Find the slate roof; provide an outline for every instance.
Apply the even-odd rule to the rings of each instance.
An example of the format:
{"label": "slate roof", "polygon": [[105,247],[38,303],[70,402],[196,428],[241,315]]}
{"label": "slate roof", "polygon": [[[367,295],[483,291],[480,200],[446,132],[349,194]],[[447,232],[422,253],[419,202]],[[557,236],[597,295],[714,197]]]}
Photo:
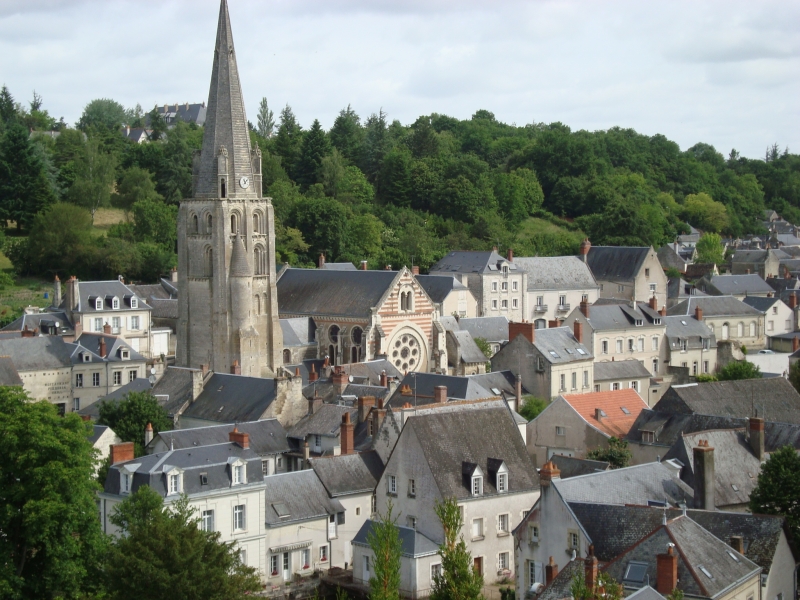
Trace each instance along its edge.
{"label": "slate roof", "polygon": [[567,599],[572,600],[573,596],[571,590],[573,579],[583,573],[585,568],[583,560],[575,559],[567,562],[565,566],[559,565],[560,569],[558,573],[551,583],[542,590],[536,597],[537,600],[563,600]]}
{"label": "slate roof", "polygon": [[[289,445],[287,441],[286,431],[277,419],[272,418],[256,421],[235,423],[238,432],[247,433],[249,437],[249,447],[260,456],[281,453],[289,451]],[[229,439],[229,435],[234,425],[226,424],[204,427],[172,430],[160,432],[154,439],[160,438],[169,447],[179,449],[227,443]]]}
{"label": "slate roof", "polygon": [[713,332],[705,322],[699,321],[692,316],[680,315],[682,316],[667,316],[662,320],[666,326],[666,336],[671,348],[678,349],[684,340],[688,349],[698,349],[703,348],[704,340],[708,340],[709,348],[716,346],[716,338]]}
{"label": "slate roof", "polygon": [[334,404],[322,404],[315,413],[306,415],[286,432],[288,437],[303,440],[309,435],[319,435],[339,437],[342,423],[342,418],[345,413],[349,413],[353,424],[357,424],[358,411],[357,407],[351,407]]}
{"label": "slate roof", "polygon": [[459,330],[461,331],[448,331],[447,334],[454,337],[459,347],[461,361],[468,364],[484,363],[489,360],[477,345],[468,331]]}
{"label": "slate roof", "polygon": [[134,291],[138,296],[148,302],[153,299],[159,299],[163,300],[170,299],[177,299],[178,295],[178,290],[176,285],[167,278],[160,278],[159,283],[155,284],[130,284],[128,287]]}
{"label": "slate roof", "polygon": [[590,349],[575,338],[572,327],[557,327],[536,330],[533,344],[551,364],[565,364],[579,361],[592,360],[593,356]]}
{"label": "slate roof", "polygon": [[99,419],[99,412],[100,406],[103,402],[118,403],[123,400],[128,393],[135,392],[151,392],[151,385],[148,378],[138,378],[118,388],[110,393],[78,411],[78,414],[82,416],[88,416],[95,420]]}
{"label": "slate roof", "polygon": [[697,289],[694,284],[690,284],[682,278],[672,278],[668,279],[667,290],[667,297],[671,299],[677,298],[682,299],[692,296],[708,296],[705,292]]}
{"label": "slate roof", "polygon": [[[475,400],[498,397],[510,397],[515,395],[515,378],[509,370],[462,377],[430,373],[422,373],[408,374],[403,378],[386,403],[386,407],[399,408],[407,402],[414,404],[414,392],[416,388],[416,405],[420,406],[433,403],[434,393],[434,387],[442,385],[447,387],[447,396],[449,400]],[[405,395],[401,392],[406,385],[411,391],[411,395]]]}
{"label": "slate roof", "polygon": [[283,336],[283,343],[284,347],[299,347],[303,346],[316,345],[315,335],[316,325],[313,319],[309,317],[296,317],[298,318],[279,319],[279,321]]}
{"label": "slate roof", "polygon": [[193,389],[193,373],[198,371],[197,369],[169,366],[161,377],[153,387],[152,394],[158,398],[160,404],[172,415],[178,412],[181,407],[187,402],[192,401]]}
{"label": "slate roof", "polygon": [[[539,489],[538,477],[522,438],[507,408],[500,407],[478,410],[443,412],[433,411],[408,417],[401,437],[412,432],[416,437],[441,495],[463,499],[471,497],[470,480],[462,473],[465,463],[478,464],[484,473],[484,496],[498,495],[489,465],[492,459],[503,460],[508,470],[508,492],[534,491]],[[405,429],[411,430],[406,434]]]}
{"label": "slate roof", "polygon": [[[403,526],[397,525],[398,532],[401,544],[401,554],[407,557],[416,558],[438,554],[439,546],[434,542],[417,530]],[[353,539],[352,543],[359,546],[369,548],[369,534],[373,527],[373,520],[367,519]]]}
{"label": "slate roof", "polygon": [[674,268],[682,272],[685,270],[687,261],[676,252],[672,244],[668,244],[658,248],[657,255],[658,259],[663,269]]}
{"label": "slate roof", "polygon": [[790,258],[790,256],[781,250],[738,250],[731,256],[731,261],[734,263],[762,263],[766,261],[768,256],[768,252],[779,259]]}
{"label": "slate roof", "polygon": [[764,314],[774,306],[778,302],[783,302],[779,297],[767,297],[747,296],[741,301]]}
{"label": "slate roof", "polygon": [[151,316],[154,318],[171,319],[178,319],[178,299],[163,299],[151,298],[148,301],[152,308]]}
{"label": "slate roof", "polygon": [[[625,437],[641,411],[649,407],[636,391],[630,388],[580,394],[568,394],[560,396],[587,422],[596,429],[607,435],[621,438]],[[598,408],[605,414],[599,421],[596,414]]]}
{"label": "slate roof", "polygon": [[582,459],[554,454],[550,459],[558,468],[560,472],[560,479],[567,479],[572,477],[594,473],[600,471],[605,471],[609,469],[609,463],[604,461],[599,461],[586,459]]}
{"label": "slate roof", "polygon": [[402,377],[402,373],[394,366],[392,362],[386,359],[376,359],[357,363],[352,363],[338,366],[347,374],[356,378],[362,378],[364,383],[368,383],[374,385],[379,385],[382,372],[386,373],[387,377],[392,378],[398,378]]}
{"label": "slate roof", "polygon": [[628,360],[595,362],[594,367],[594,382],[627,379],[634,379],[650,377],[650,373],[639,360],[633,359]]}
{"label": "slate roof", "polygon": [[16,369],[10,356],[0,356],[0,386],[22,386],[23,384],[18,372]]}
{"label": "slate roof", "polygon": [[24,314],[1,329],[0,331],[22,331],[27,327],[29,331],[37,329],[43,333],[52,333],[55,328],[58,328],[58,333],[62,333],[73,330],[73,326],[65,312],[61,310],[55,310],[51,312],[44,312],[32,314]]}
{"label": "slate roof", "polygon": [[76,344],[66,343],[62,338],[53,336],[43,336],[28,338],[17,337],[5,339],[0,338],[0,355],[10,356],[17,371],[38,371],[44,369],[57,369],[72,366],[72,354],[76,351]]}
{"label": "slate roof", "polygon": [[94,424],[93,427],[92,434],[89,439],[93,446],[100,438],[104,433],[110,429],[107,425],[100,425]]}
{"label": "slate roof", "polygon": [[199,103],[168,104],[156,106],[157,111],[163,116],[168,124],[173,124],[177,120],[181,120],[187,122],[193,122],[199,126],[203,126],[206,119],[207,108],[205,102]]}
{"label": "slate roof", "polygon": [[349,262],[335,262],[333,263],[325,262],[321,268],[321,269],[325,270],[344,271],[353,271],[357,270],[353,263]]}
{"label": "slate roof", "polygon": [[186,409],[181,416],[185,417],[227,423],[258,420],[265,413],[276,396],[275,380],[248,376],[214,373],[206,383],[202,392]]}
{"label": "slate roof", "polygon": [[744,303],[732,296],[711,296],[701,297],[693,296],[667,309],[667,314],[671,316],[681,315],[694,316],[697,305],[703,310],[704,316],[708,317],[725,316],[751,316],[756,317],[761,315],[760,312]]}
{"label": "slate roof", "polygon": [[664,502],[665,498],[673,506],[687,502],[691,504],[693,497],[693,490],[676,476],[667,466],[659,462],[655,462],[569,478],[564,480],[554,479],[552,483],[566,502],[587,502],[626,505],[627,504],[647,506],[648,501]]}
{"label": "slate roof", "polygon": [[800,396],[785,378],[776,378],[700,383],[672,386],[653,407],[654,410],[670,413],[698,414],[747,418],[753,415],[753,409],[757,410],[759,416],[766,420],[800,424]]}
{"label": "slate roof", "polygon": [[549,291],[597,289],[599,288],[590,268],[581,258],[574,256],[563,256],[561,257],[515,257],[514,262],[528,274],[527,291]]}
{"label": "slate roof", "polygon": [[616,301],[612,303],[596,303],[590,306],[588,322],[594,331],[604,331],[629,328],[635,325],[637,319],[642,322],[642,329],[662,328],[663,324],[662,317],[658,312],[654,311],[645,303],[637,303],[637,307],[633,308],[628,302],[621,303]]}
{"label": "slate roof", "polygon": [[430,275],[416,275],[415,278],[431,299],[436,303],[442,303],[452,291],[464,291],[469,289],[452,276]]}
{"label": "slate roof", "polygon": [[[102,311],[112,311],[112,298],[116,296],[119,300],[119,312],[135,310],[150,310],[151,308],[143,298],[139,298],[132,289],[118,280],[109,281],[97,281],[85,282],[81,281],[77,282],[78,292],[78,307],[75,312],[84,313],[90,313],[97,312],[95,305],[90,299],[99,298],[103,299]],[[138,300],[138,308],[131,310],[130,301],[135,295]],[[63,294],[62,307],[66,302],[66,294]]]}
{"label": "slate roof", "polygon": [[716,275],[709,277],[704,277],[704,291],[718,295],[764,294],[774,291],[758,274],[739,274],[737,275],[727,274],[725,275]]}
{"label": "slate roof", "polygon": [[[104,338],[106,346],[106,361],[114,363],[118,362],[139,361],[146,361],[145,357],[133,349],[121,338],[109,334],[97,333],[83,333],[76,341],[79,346],[89,350],[99,358],[100,356],[100,340]],[[122,349],[129,351],[129,359],[122,360]]]}
{"label": "slate roof", "polygon": [[335,271],[329,270],[288,268],[283,270],[277,282],[278,303],[281,316],[325,315],[349,317],[365,317],[371,314],[371,309],[378,306],[385,293],[390,289],[398,274],[396,271],[374,270]]}
{"label": "slate roof", "polygon": [[596,280],[630,281],[635,278],[645,261],[651,248],[646,247],[591,246],[587,258],[587,262]]}
{"label": "slate roof", "polygon": [[[270,527],[280,527],[290,523],[323,517],[345,511],[338,500],[330,498],[314,470],[306,469],[297,471],[271,476],[266,487],[265,499],[266,515],[265,526]],[[285,509],[286,516],[280,517],[276,509],[276,504],[279,510]]]}
{"label": "slate roof", "polygon": [[504,316],[498,317],[486,317],[464,318],[458,319],[459,329],[469,331],[473,339],[482,338],[489,342],[501,342],[508,341],[508,328],[509,320]]}
{"label": "slate roof", "polygon": [[638,600],[665,600],[665,597],[659,593],[653,588],[649,585],[646,585],[627,597],[627,600],[633,599]]}
{"label": "slate roof", "polygon": [[494,251],[455,251],[450,253],[433,265],[430,269],[430,274],[455,273],[461,273],[465,274],[478,273],[483,274],[499,272],[501,263],[507,264],[510,271],[517,271],[517,266],[514,262],[510,262]]}
{"label": "slate roof", "polygon": [[350,494],[370,492],[374,491],[385,467],[376,451],[366,451],[346,455],[317,457],[310,459],[311,467],[315,472],[331,497],[341,496]]}

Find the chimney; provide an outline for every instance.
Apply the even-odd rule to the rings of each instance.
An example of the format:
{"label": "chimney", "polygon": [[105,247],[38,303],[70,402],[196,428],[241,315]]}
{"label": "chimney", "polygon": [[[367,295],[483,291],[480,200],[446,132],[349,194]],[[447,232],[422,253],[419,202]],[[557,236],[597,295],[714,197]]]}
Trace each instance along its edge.
{"label": "chimney", "polygon": [[698,305],[696,305],[695,310],[695,318],[698,322],[703,320],[703,312],[702,308]]}
{"label": "chimney", "polygon": [[362,260],[360,264],[360,270],[366,271],[367,269],[368,271],[368,261],[364,260]]}
{"label": "chimney", "polygon": [[376,398],[373,396],[365,396],[363,397],[359,397],[357,402],[358,410],[358,424],[365,422],[371,409],[375,406]]}
{"label": "chimney", "polygon": [[309,445],[307,439],[303,443],[303,447],[302,449],[303,453],[304,469],[308,469],[310,466],[310,450]]}
{"label": "chimney", "polygon": [[75,276],[71,276],[67,281],[66,300],[67,300],[66,305],[67,310],[71,312],[73,310],[77,308],[78,302],[78,281]]}
{"label": "chimney", "polygon": [[237,444],[244,449],[249,448],[249,433],[239,432],[237,427],[235,426],[233,430],[229,434],[229,442]]}
{"label": "chimney", "polygon": [[294,375],[295,377],[299,377],[301,376],[300,369],[301,368],[297,367],[296,366]]}
{"label": "chimney", "polygon": [[662,307],[659,312],[661,313],[659,314],[663,317],[667,316],[667,311],[666,306],[662,306]]}
{"label": "chimney", "polygon": [[594,545],[589,545],[589,554],[585,560],[585,582],[587,587],[590,591],[594,591],[597,584],[598,576],[598,560],[594,553]]}
{"label": "chimney", "polygon": [[28,325],[25,325],[21,332],[21,337],[26,338],[31,338],[35,335],[34,331],[29,329]]}
{"label": "chimney", "polygon": [[605,416],[604,411],[600,408],[595,408],[595,417],[598,422],[601,422]]}
{"label": "chimney", "polygon": [[110,335],[111,333],[111,326],[110,324],[106,322],[103,326],[103,333],[107,335]]}
{"label": "chimney", "polygon": [[173,283],[177,283],[178,279],[178,273],[177,268],[173,267],[170,272],[170,281]]}
{"label": "chimney", "polygon": [[[765,423],[763,418],[755,417],[751,417],[749,420],[749,438],[751,449],[759,461],[763,461],[765,453]],[[796,343],[798,338],[793,338]]]}
{"label": "chimney", "polygon": [[534,343],[535,339],[535,325],[526,321],[521,322],[509,322],[509,341],[513,341],[518,335],[522,334],[530,343]]}
{"label": "chimney", "polygon": [[580,305],[580,310],[584,317],[588,319],[590,318],[590,306],[588,301],[586,300],[581,300]]}
{"label": "chimney", "polygon": [[743,536],[735,535],[730,537],[730,545],[734,550],[740,554],[744,555],[744,541]]}
{"label": "chimney", "polygon": [[154,433],[152,425],[149,421],[145,429],[144,440],[144,445],[146,446],[152,441]]}
{"label": "chimney", "polygon": [[380,375],[380,386],[383,387],[388,387],[388,377],[385,370],[382,370],[382,371]]}
{"label": "chimney", "polygon": [[447,387],[439,385],[434,387],[434,403],[438,403],[442,404],[447,402]]}
{"label": "chimney", "polygon": [[522,386],[521,377],[518,373],[515,377],[515,396],[516,404],[515,409],[518,413],[522,405]]}
{"label": "chimney", "polygon": [[230,368],[230,373],[236,375],[241,375],[241,367],[237,358],[233,363]]}
{"label": "chimney", "polygon": [[134,458],[134,442],[125,442],[123,443],[115,444],[110,446],[111,465],[135,459]]}
{"label": "chimney", "polygon": [[342,394],[345,390],[349,382],[349,376],[344,372],[343,368],[336,366],[334,372],[331,377],[333,386],[337,393],[338,394]]}
{"label": "chimney", "polygon": [[513,262],[514,254],[513,255],[513,250],[512,248],[508,248],[507,253],[507,261],[509,262]]}
{"label": "chimney", "polygon": [[573,334],[578,343],[583,343],[583,323],[576,319],[573,324]]}
{"label": "chimney", "polygon": [[699,440],[697,447],[693,448],[694,470],[694,495],[695,507],[704,510],[715,510],[715,474],[714,449],[708,445],[708,440]]}
{"label": "chimney", "polygon": [[61,305],[62,300],[61,287],[61,282],[57,274],[54,279],[54,289],[53,302],[53,306],[57,307]]}
{"label": "chimney", "polygon": [[586,238],[581,242],[579,252],[582,257],[584,263],[587,263],[588,257],[587,259],[591,246],[591,244],[588,238]]}
{"label": "chimney", "polygon": [[795,292],[791,292],[789,296],[789,307],[794,310],[797,306],[797,297]]}
{"label": "chimney", "polygon": [[553,479],[560,479],[560,471],[556,465],[552,461],[548,461],[543,465],[539,471],[540,483],[541,488],[548,487]]}
{"label": "chimney", "polygon": [[792,338],[792,351],[793,353],[800,349],[800,338],[799,340],[796,336]]}
{"label": "chimney", "polygon": [[411,269],[412,275],[419,275],[419,266],[417,265],[412,265]]}
{"label": "chimney", "polygon": [[784,278],[787,280],[791,279],[791,275],[789,271],[788,267],[784,266]]}
{"label": "chimney", "polygon": [[340,437],[340,451],[341,455],[354,454],[354,425],[351,421],[349,410],[342,417]]}
{"label": "chimney", "polygon": [[320,253],[318,261],[318,267],[319,269],[323,269],[325,265],[325,257],[324,253]]}
{"label": "chimney", "polygon": [[315,382],[317,381],[319,376],[315,369],[315,366],[312,362],[311,370],[309,373],[308,380],[311,384],[311,382]]}
{"label": "chimney", "polygon": [[383,399],[379,397],[378,401],[377,408],[373,408],[371,412],[372,418],[372,429],[373,435],[376,435],[379,430],[386,413],[386,411],[384,408]]}
{"label": "chimney", "polygon": [[493,246],[492,251],[495,253],[499,252],[498,251],[498,246],[494,245],[496,246]]}
{"label": "chimney", "polygon": [[657,560],[656,589],[660,594],[665,595],[671,594],[673,590],[677,587],[678,579],[678,558],[674,551],[674,547],[670,544],[666,553],[657,555]]}
{"label": "chimney", "polygon": [[548,323],[548,328],[556,328],[560,326],[560,324],[558,320],[556,319],[552,320],[549,320]]}
{"label": "chimney", "polygon": [[318,412],[323,403],[323,399],[316,395],[316,391],[313,397],[308,399],[308,414],[312,415]]}
{"label": "chimney", "polygon": [[99,346],[99,351],[100,355],[102,358],[106,358],[107,354],[107,349],[105,339],[104,337],[100,337]]}
{"label": "chimney", "polygon": [[658,310],[657,303],[657,299],[655,295],[650,298],[649,303],[649,307],[654,311]]}
{"label": "chimney", "polygon": [[549,563],[545,567],[545,585],[550,585],[557,575],[558,573],[558,565],[554,563],[553,557],[551,555],[549,558]]}
{"label": "chimney", "polygon": [[746,274],[748,274],[748,276],[751,272],[751,271],[748,267],[746,270]]}
{"label": "chimney", "polygon": [[389,271],[393,270],[392,269],[392,265],[390,264],[386,264],[384,270]]}

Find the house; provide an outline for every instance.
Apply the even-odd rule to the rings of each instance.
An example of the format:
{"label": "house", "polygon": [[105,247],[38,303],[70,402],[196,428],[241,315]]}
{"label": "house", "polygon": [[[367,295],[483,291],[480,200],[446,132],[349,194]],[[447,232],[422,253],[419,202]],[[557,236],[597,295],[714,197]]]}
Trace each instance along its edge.
{"label": "house", "polygon": [[575,322],[582,323],[583,337],[589,344],[596,362],[635,359],[641,361],[651,372],[652,376],[656,377],[666,374],[666,369],[662,361],[660,352],[665,330],[663,309],[660,313],[656,307],[656,299],[652,298],[648,303],[622,303],[596,304],[591,306],[582,304],[574,309],[563,325],[575,328]]}
{"label": "house", "polygon": [[[769,346],[773,351],[778,352],[795,353],[800,347],[800,331],[792,331],[792,332],[775,335],[769,338]],[[793,364],[792,356],[790,356],[789,365]]]}
{"label": "house", "polygon": [[580,252],[600,287],[599,298],[611,298],[634,301],[647,301],[655,296],[657,306],[666,306],[667,278],[655,252],[652,247],[591,246],[587,240],[583,241]]}
{"label": "house", "polygon": [[94,449],[98,451],[97,457],[98,469],[109,457],[111,450],[111,446],[122,442],[121,438],[107,425],[101,425],[93,424],[92,434],[90,440]]}
{"label": "house", "polygon": [[693,316],[667,316],[663,318],[666,328],[666,343],[662,345],[662,362],[671,368],[678,367],[686,369],[689,375],[708,374],[715,373],[717,369],[717,345],[716,338],[712,330],[703,319],[702,313],[697,313]]}
{"label": "house", "polygon": [[[248,434],[250,448],[261,457],[262,475],[267,476],[286,471],[285,454],[289,452],[290,448],[286,435],[286,431],[277,419],[271,418],[258,421],[240,422],[235,425],[235,431]],[[145,450],[146,454],[156,454],[174,450],[225,443],[237,440],[232,426],[227,424],[185,429],[178,429],[159,432],[146,445]]]}
{"label": "house", "polygon": [[400,271],[337,270],[285,268],[281,271],[277,284],[278,304],[281,318],[312,317],[316,326],[317,358],[328,356],[332,366],[371,360],[379,356],[387,357],[400,371],[431,371],[446,368],[447,360],[443,327],[439,325],[435,304],[407,268]]}
{"label": "house", "polygon": [[514,262],[513,252],[509,250],[505,258],[499,255],[495,249],[491,251],[458,251],[449,253],[430,268],[430,275],[448,276],[454,277],[470,290],[477,303],[477,317],[495,316],[504,316],[510,320],[521,321],[527,317],[527,273]]}
{"label": "house", "polygon": [[588,265],[581,258],[572,256],[562,257],[517,257],[514,262],[527,273],[527,286],[526,290],[528,313],[523,318],[534,323],[537,329],[547,328],[549,324],[562,321],[573,307],[583,301],[592,304],[597,300],[599,287]]}
{"label": "house", "polygon": [[177,286],[178,278],[177,270],[173,268],[169,277],[161,277],[157,284],[130,284],[129,287],[152,308],[151,315],[151,324],[153,331],[151,352],[153,356],[174,356],[176,352],[178,313],[178,290]]}
{"label": "house", "polygon": [[188,123],[193,123],[200,127],[204,125],[206,118],[207,108],[205,102],[191,104],[187,102],[182,104],[166,104],[155,107],[169,128],[173,127],[179,120]]}
{"label": "house", "polygon": [[260,457],[249,448],[248,434],[238,433],[233,442],[174,450],[133,458],[133,442],[111,446],[111,464],[102,492],[98,494],[102,528],[104,532],[116,536],[121,533],[109,519],[118,505],[142,486],[148,486],[163,498],[164,505],[168,507],[185,495],[200,519],[199,525],[204,531],[220,532],[220,542],[235,543],[244,564],[255,568],[263,581],[265,580],[265,560],[267,552],[263,514],[265,494],[265,486]]}
{"label": "house", "polygon": [[763,297],[749,296],[742,299],[742,302],[761,312],[764,317],[765,332],[766,336],[771,337],[796,331],[795,322],[795,311],[780,298],[770,295],[770,297]]}
{"label": "house", "polygon": [[683,279],[673,277],[668,280],[667,308],[669,308],[691,296],[706,296],[707,294],[697,289],[695,285],[689,283]]}
{"label": "house", "polygon": [[462,330],[446,330],[446,344],[448,360],[448,372],[454,375],[461,376],[485,373],[488,358],[478,346],[468,331]]}
{"label": "house", "polygon": [[[326,261],[325,253],[321,253],[318,259],[318,268],[321,269],[331,270],[348,271],[353,271],[357,269],[352,262],[346,262],[330,263]],[[366,261],[362,261],[362,269],[365,270],[367,265]]]}
{"label": "house", "polygon": [[137,144],[141,144],[149,141],[151,135],[154,130],[139,127],[137,128],[132,128],[129,126],[123,126],[120,133],[127,139]]}
{"label": "house", "polygon": [[546,463],[555,453],[584,459],[589,450],[607,447],[608,439],[613,436],[621,439],[625,437],[641,411],[647,408],[647,404],[633,388],[627,388],[615,391],[562,395],[552,402],[534,419],[527,424],[527,442],[528,450],[537,466]]}
{"label": "house", "polygon": [[435,374],[409,374],[405,376],[386,402],[386,408],[398,409],[404,408],[407,403],[411,408],[448,403],[455,401],[474,401],[501,398],[506,401],[512,409],[516,410],[526,390],[519,379],[509,371],[494,371],[489,373],[461,377]]}
{"label": "house", "polygon": [[599,472],[610,470],[610,463],[603,461],[584,459],[558,454],[554,454],[549,460],[560,470],[560,477],[563,479]]}
{"label": "house", "polygon": [[677,304],[667,310],[667,315],[693,317],[699,321],[704,321],[718,342],[731,340],[750,349],[764,348],[766,341],[764,326],[764,316],[761,312],[732,296],[709,296],[707,297],[691,297]]}
{"label": "house", "polygon": [[593,388],[593,356],[590,349],[582,343],[582,322],[576,321],[573,328],[561,327],[537,330],[533,323],[509,323],[509,341],[491,358],[492,371],[509,371],[522,378],[522,384],[527,391],[535,396],[549,400],[555,399],[558,395],[569,392],[578,393],[590,392]]}
{"label": "house", "polygon": [[75,331],[65,311],[53,309],[49,310],[45,310],[39,307],[30,306],[23,309],[23,314],[18,318],[2,328],[0,331],[5,332],[19,332],[26,331],[33,332],[37,335],[58,335],[75,338]]}
{"label": "house", "polygon": [[508,331],[509,319],[505,316],[498,317],[459,318],[457,324],[459,329],[469,332],[474,341],[479,338],[488,342],[492,354],[497,352],[502,344],[508,341]]}
{"label": "house", "polygon": [[[473,560],[473,566],[490,583],[513,574],[514,541],[510,533],[539,495],[539,488],[534,469],[516,425],[507,408],[480,408],[471,410],[448,411],[430,410],[407,418],[376,489],[377,512],[385,515],[390,499],[399,519],[397,523],[414,529],[437,545],[443,542],[443,530],[434,509],[436,502],[453,497],[462,508],[465,539]],[[417,572],[423,571],[423,565],[418,562]]]}
{"label": "house", "polygon": [[738,250],[731,256],[731,270],[733,275],[756,274],[765,280],[772,277],[779,276],[782,272],[780,265],[780,261],[791,257],[781,250],[766,249],[766,250],[757,249],[755,250]]}
{"label": "house", "polygon": [[[318,399],[308,400],[308,414],[287,431],[290,447],[290,470],[298,470],[310,468],[309,460],[310,456],[334,456],[351,453],[356,449],[364,449],[368,444],[370,426],[366,418],[371,407],[375,405],[375,399],[362,398],[357,406],[352,406],[333,404],[324,404]],[[345,434],[350,431],[350,440]]]}
{"label": "house", "polygon": [[435,304],[440,315],[445,316],[451,315],[460,317],[475,318],[477,314],[477,303],[471,291],[457,279],[450,275],[445,276],[433,275],[418,275],[414,277]]}
{"label": "house", "polygon": [[346,405],[353,405],[358,397],[369,396],[384,400],[393,392],[401,375],[392,363],[383,358],[361,363],[352,363],[331,368],[322,361],[305,361],[306,370],[301,366],[295,367],[295,372],[299,371],[304,380],[303,395],[308,400],[320,400],[324,403],[330,403]]}
{"label": "house", "polygon": [[23,387],[23,382],[10,356],[0,356],[0,386],[9,387]]}
{"label": "house", "polygon": [[[402,597],[415,599],[429,596],[433,587],[434,576],[442,574],[441,557],[439,553],[439,545],[423,534],[413,528],[401,525],[396,525],[401,546],[399,592]],[[374,553],[369,544],[370,534],[374,527],[375,521],[367,520],[358,532],[352,542],[353,550],[353,581],[367,588],[374,571]]]}
{"label": "house", "polygon": [[657,253],[657,257],[662,267],[665,271],[669,269],[675,269],[681,273],[685,273],[687,265],[691,263],[696,255],[694,247],[679,246],[677,242],[673,244],[667,244],[658,249]]}
{"label": "house", "polygon": [[598,362],[594,364],[594,392],[602,392],[630,388],[637,390],[644,397],[650,385],[650,373],[640,360],[633,359],[627,360]]}
{"label": "house", "polygon": [[773,288],[757,274],[719,275],[708,274],[696,282],[696,287],[707,294],[714,296],[732,296],[740,300],[751,296],[766,297],[774,292]]}
{"label": "house", "polygon": [[330,497],[314,471],[306,470],[280,474],[269,478],[264,497],[265,519],[266,585],[278,586],[296,577],[308,576],[317,571],[324,571],[333,566],[344,567],[343,563],[334,563],[332,559],[331,546],[336,543],[342,531],[340,526],[345,525],[345,509],[338,500]]}
{"label": "house", "polygon": [[317,325],[311,317],[299,317],[297,318],[283,318],[279,320],[283,336],[283,364],[288,367],[299,364],[306,360],[318,358],[318,345],[316,341],[316,335]]}
{"label": "house", "polygon": [[363,527],[372,518],[375,489],[383,471],[383,463],[376,451],[354,452],[350,449],[338,456],[326,456],[310,459],[311,466],[330,497],[341,503],[346,519],[339,531],[339,535],[331,548],[333,564],[340,565],[352,565],[355,571],[354,548],[355,540]]}

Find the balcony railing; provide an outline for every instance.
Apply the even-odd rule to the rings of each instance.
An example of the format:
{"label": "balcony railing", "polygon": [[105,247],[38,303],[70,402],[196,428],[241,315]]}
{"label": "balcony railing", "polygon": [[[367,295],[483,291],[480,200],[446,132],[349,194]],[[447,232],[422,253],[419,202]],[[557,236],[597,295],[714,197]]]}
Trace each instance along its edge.
{"label": "balcony railing", "polygon": [[557,307],[557,311],[562,312],[569,311],[570,309],[570,305],[568,304],[559,304]]}
{"label": "balcony railing", "polygon": [[538,305],[540,304],[538,304],[534,306],[534,312],[540,313],[542,312],[546,312],[548,308],[548,306],[544,304]]}

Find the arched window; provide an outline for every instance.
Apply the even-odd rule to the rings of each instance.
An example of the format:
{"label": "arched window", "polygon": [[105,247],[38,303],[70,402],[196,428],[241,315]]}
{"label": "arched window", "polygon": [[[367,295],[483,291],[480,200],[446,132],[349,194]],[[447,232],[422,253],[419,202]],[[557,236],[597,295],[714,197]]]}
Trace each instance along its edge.
{"label": "arched window", "polygon": [[225,198],[227,197],[226,192],[227,192],[226,187],[226,182],[225,178],[222,178],[221,181],[220,186],[221,198]]}
{"label": "arched window", "polygon": [[254,250],[255,275],[266,275],[266,253],[263,247],[259,245],[257,245]]}
{"label": "arched window", "polygon": [[210,234],[212,233],[212,215],[207,213],[206,218],[207,233]]}
{"label": "arched window", "polygon": [[751,337],[755,337],[756,335],[756,324],[755,322],[751,322],[749,326],[749,336]]}
{"label": "arched window", "polygon": [[192,218],[192,230],[195,234],[199,233],[199,220],[197,215],[193,215]]}
{"label": "arched window", "polygon": [[283,363],[286,364],[290,364],[291,362],[291,351],[288,349],[284,349],[283,352]]}
{"label": "arched window", "polygon": [[329,329],[329,339],[333,344],[337,344],[339,340],[339,336],[340,328],[336,325],[331,325]]}
{"label": "arched window", "polygon": [[730,331],[729,324],[725,322],[722,326],[722,339],[724,340],[728,340],[730,335]]}
{"label": "arched window", "polygon": [[238,222],[237,215],[235,214],[231,214],[230,219],[231,230],[231,234],[237,234],[238,232]]}
{"label": "arched window", "polygon": [[359,327],[353,327],[351,334],[351,338],[354,344],[361,345],[363,334],[363,330]]}
{"label": "arched window", "polygon": [[534,321],[535,329],[544,329],[547,327],[547,323],[545,319],[538,319]]}
{"label": "arched window", "polygon": [[357,347],[352,347],[351,350],[351,363],[355,363],[359,362],[359,353],[360,349]]}
{"label": "arched window", "polygon": [[259,213],[254,213],[253,216],[253,232],[257,234],[262,232],[261,231],[260,221],[260,217]]}
{"label": "arched window", "polygon": [[737,326],[737,337],[741,338],[744,337],[744,324],[740,321]]}
{"label": "arched window", "polygon": [[213,277],[213,251],[211,247],[206,247],[204,254],[204,277]]}
{"label": "arched window", "polygon": [[268,298],[267,294],[263,294],[263,296],[262,305],[264,314],[267,314],[269,305],[268,302]]}
{"label": "arched window", "polygon": [[255,314],[260,315],[261,313],[261,299],[259,295],[255,295]]}

